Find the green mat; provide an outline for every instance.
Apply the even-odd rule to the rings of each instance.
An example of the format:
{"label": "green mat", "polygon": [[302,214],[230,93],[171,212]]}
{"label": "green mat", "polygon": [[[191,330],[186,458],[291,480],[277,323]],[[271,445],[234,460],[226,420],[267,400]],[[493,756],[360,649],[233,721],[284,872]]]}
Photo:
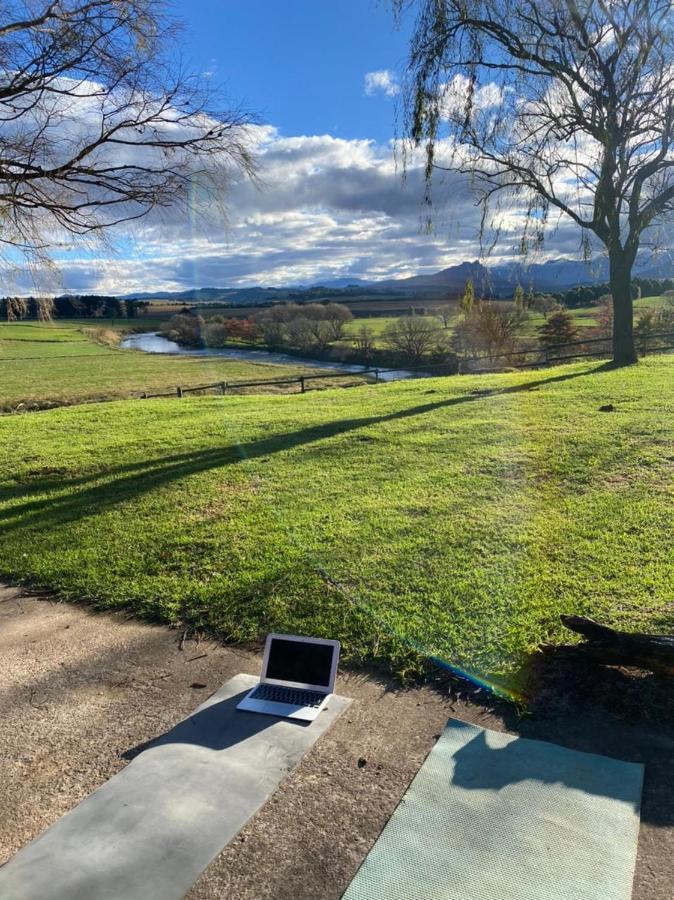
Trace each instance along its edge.
{"label": "green mat", "polygon": [[643,766],[574,751],[553,744],[519,738],[451,720],[344,895],[344,900],[573,900],[630,900],[636,856]]}

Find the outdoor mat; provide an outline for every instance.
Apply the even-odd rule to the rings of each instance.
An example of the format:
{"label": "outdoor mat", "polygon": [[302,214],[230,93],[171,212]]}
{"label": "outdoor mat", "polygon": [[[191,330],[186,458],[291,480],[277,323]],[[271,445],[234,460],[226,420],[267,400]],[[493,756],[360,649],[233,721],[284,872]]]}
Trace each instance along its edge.
{"label": "outdoor mat", "polygon": [[643,767],[538,741],[526,740],[451,719],[344,895],[343,900],[569,900],[630,900],[636,855]]}
{"label": "outdoor mat", "polygon": [[13,857],[0,871],[0,897],[4,900],[180,900],[210,861],[227,845],[350,702],[335,696],[314,722],[308,724],[234,709],[258,678],[238,674],[192,714],[137,755],[130,764]]}

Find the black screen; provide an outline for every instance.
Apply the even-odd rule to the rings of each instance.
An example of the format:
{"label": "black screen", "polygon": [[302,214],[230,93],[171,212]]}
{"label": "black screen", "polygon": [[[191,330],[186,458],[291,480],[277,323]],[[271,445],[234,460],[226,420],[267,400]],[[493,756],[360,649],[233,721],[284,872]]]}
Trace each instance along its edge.
{"label": "black screen", "polygon": [[329,687],[330,676],[333,656],[333,646],[274,638],[271,642],[267,668],[266,677]]}

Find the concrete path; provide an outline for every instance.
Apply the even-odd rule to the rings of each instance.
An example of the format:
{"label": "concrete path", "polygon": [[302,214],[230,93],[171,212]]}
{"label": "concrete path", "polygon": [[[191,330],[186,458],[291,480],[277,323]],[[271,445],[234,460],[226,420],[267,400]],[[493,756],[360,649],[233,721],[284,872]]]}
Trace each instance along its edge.
{"label": "concrete path", "polygon": [[[241,831],[208,866],[187,894],[187,900],[339,900],[451,716],[495,730],[504,730],[582,750],[644,763],[646,767],[638,859],[632,900],[671,900],[674,877],[674,693],[671,680],[629,676],[620,670],[567,668],[561,665],[543,685],[537,708],[519,720],[512,707],[482,700],[461,688],[461,697],[441,683],[411,686],[343,667],[338,678],[338,692],[354,700]],[[181,631],[115,613],[101,613],[84,604],[63,603],[0,586],[0,866],[125,767],[137,747],[170,730],[214,690],[241,671],[258,673],[263,659],[255,649],[190,637],[181,643]]]}
{"label": "concrete path", "polygon": [[206,866],[236,835],[350,702],[344,697],[335,697],[313,723],[303,723],[235,710],[237,703],[257,680],[254,675],[236,675],[191,715],[144,750],[125,768],[17,854],[0,871],[0,897],[7,900],[181,900]]}

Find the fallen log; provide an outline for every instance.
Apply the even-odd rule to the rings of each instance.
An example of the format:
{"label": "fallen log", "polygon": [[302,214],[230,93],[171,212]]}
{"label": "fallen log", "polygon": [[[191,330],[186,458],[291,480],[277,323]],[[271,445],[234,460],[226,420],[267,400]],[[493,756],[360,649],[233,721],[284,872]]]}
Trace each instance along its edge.
{"label": "fallen log", "polygon": [[606,665],[634,666],[650,670],[674,675],[674,636],[631,633],[616,630],[598,623],[586,617],[562,615],[561,620],[564,626],[586,638],[586,643],[579,645],[573,649],[580,655]]}

